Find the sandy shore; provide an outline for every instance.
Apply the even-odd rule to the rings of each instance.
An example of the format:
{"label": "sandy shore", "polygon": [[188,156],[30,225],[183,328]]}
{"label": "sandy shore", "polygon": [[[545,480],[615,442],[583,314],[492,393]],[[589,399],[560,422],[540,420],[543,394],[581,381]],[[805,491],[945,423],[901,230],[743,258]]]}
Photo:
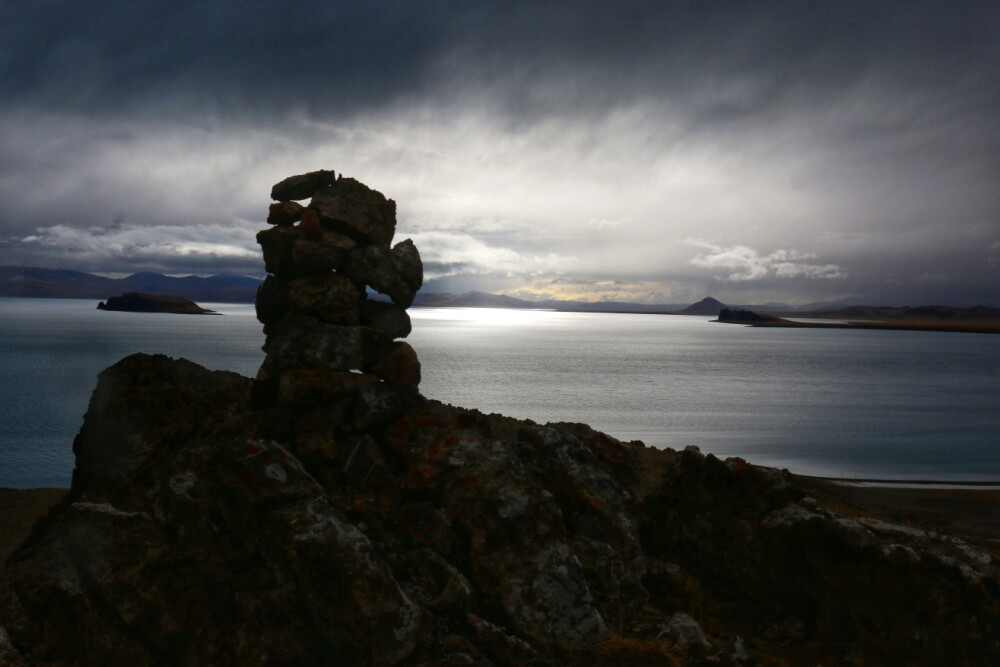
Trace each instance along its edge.
{"label": "sandy shore", "polygon": [[888,520],[968,539],[990,545],[994,548],[1000,547],[1000,489],[996,485],[950,484],[861,484],[815,477],[793,476],[795,483],[835,511],[851,515],[871,515]]}
{"label": "sandy shore", "polygon": [[719,322],[757,327],[796,328],[876,329],[884,330],[927,331],[971,333],[1000,333],[1000,322],[993,320],[958,321],[944,320],[917,320],[859,321],[803,322],[777,318],[772,320],[752,321],[715,320]]}

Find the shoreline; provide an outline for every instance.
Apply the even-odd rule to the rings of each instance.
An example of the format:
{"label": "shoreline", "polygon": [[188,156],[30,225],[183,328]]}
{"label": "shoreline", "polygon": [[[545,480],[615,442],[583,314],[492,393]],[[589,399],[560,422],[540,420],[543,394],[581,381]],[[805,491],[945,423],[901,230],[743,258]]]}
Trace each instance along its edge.
{"label": "shoreline", "polygon": [[814,497],[826,507],[848,516],[871,516],[925,530],[986,544],[995,549],[1000,540],[1000,483],[984,482],[952,482],[899,480],[845,480],[789,474],[791,483]]}
{"label": "shoreline", "polygon": [[791,476],[797,480],[814,480],[818,482],[827,482],[839,485],[876,488],[920,488],[939,489],[1000,490],[1000,480],[947,480],[925,479],[904,479],[839,477],[801,474],[789,472]]}
{"label": "shoreline", "polygon": [[993,334],[1000,334],[1000,322],[995,320],[965,321],[917,320],[875,321],[861,321],[801,322],[779,318],[756,321],[711,320],[716,323],[735,324],[752,327],[787,328],[861,329],[874,330],[921,331]]}

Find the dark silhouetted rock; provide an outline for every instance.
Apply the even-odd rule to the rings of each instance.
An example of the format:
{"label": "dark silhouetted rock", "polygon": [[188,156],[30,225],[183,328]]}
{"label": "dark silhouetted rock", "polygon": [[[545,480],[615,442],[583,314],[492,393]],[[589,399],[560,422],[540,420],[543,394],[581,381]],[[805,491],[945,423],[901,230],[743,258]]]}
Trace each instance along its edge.
{"label": "dark silhouetted rock", "polygon": [[322,230],[320,226],[319,220],[314,210],[306,210],[303,214],[300,222],[299,229],[303,240],[313,242],[320,241],[323,237]]}
{"label": "dark silhouetted rock", "polygon": [[264,328],[267,338],[264,348],[271,360],[273,371],[301,368],[317,368],[339,371],[357,370],[380,359],[391,341],[380,331],[366,327],[329,324],[316,318],[293,313],[289,313]]}
{"label": "dark silhouetted rock", "polygon": [[304,207],[296,202],[286,201],[272,203],[269,208],[269,214],[266,221],[271,224],[280,225],[289,225],[293,224],[301,219],[304,211]]}
{"label": "dark silhouetted rock", "polygon": [[306,199],[312,197],[317,191],[329,186],[336,181],[336,175],[334,171],[320,170],[318,171],[289,177],[274,185],[271,191],[271,199],[280,202]]}
{"label": "dark silhouetted rock", "polygon": [[365,298],[364,291],[356,284],[341,274],[328,272],[294,280],[287,284],[287,298],[283,306],[284,310],[305,314],[330,323],[357,324],[359,320],[359,309]]}
{"label": "dark silhouetted rock", "polygon": [[328,405],[348,396],[352,396],[366,385],[380,383],[380,377],[372,374],[314,369],[298,369],[281,373],[277,391],[278,405],[298,407],[320,405]]}
{"label": "dark silhouetted rock", "polygon": [[378,246],[369,246],[351,255],[350,260],[344,268],[344,273],[353,279],[363,281],[374,289],[388,296],[396,303],[404,308],[409,307],[422,284],[422,263],[412,240],[408,239],[389,249]]}
{"label": "dark silhouetted rock", "polygon": [[317,192],[312,199],[310,207],[316,211],[323,227],[346,235],[352,238],[360,245],[374,244],[388,248],[395,233],[396,215],[395,201],[386,199],[380,192],[373,190],[351,178],[344,178],[337,181],[333,186]]}
{"label": "dark silhouetted rock", "polygon": [[395,341],[388,346],[383,356],[367,369],[379,376],[387,382],[418,385],[420,381],[420,364],[415,351],[409,344],[401,341]]}
{"label": "dark silhouetted rock", "polygon": [[361,305],[360,312],[361,324],[375,328],[383,331],[392,338],[406,338],[411,331],[411,321],[404,308],[395,304],[368,299]]}
{"label": "dark silhouetted rock", "polygon": [[[273,196],[297,198],[308,191],[313,197],[297,225],[280,225],[257,234],[269,275],[258,289],[257,316],[264,325],[266,357],[258,374],[252,402],[271,434],[307,433],[317,414],[295,412],[304,406],[330,410],[323,418],[342,428],[383,421],[396,411],[384,409],[385,398],[405,397],[401,404],[409,405],[410,391],[373,389],[367,386],[373,378],[380,382],[417,386],[420,380],[420,364],[411,346],[393,340],[409,335],[411,327],[406,311],[422,283],[422,265],[417,250],[410,239],[389,248],[395,229],[395,202],[355,180],[342,178],[328,182],[328,172],[316,172],[284,180],[273,188]],[[366,286],[388,295],[395,304],[377,303],[367,299]],[[287,209],[298,214],[297,205],[271,205],[272,212]]]}
{"label": "dark silhouetted rock", "polygon": [[264,252],[265,268],[268,273],[286,280],[341,269],[346,265],[356,246],[353,240],[343,235],[320,230],[320,239],[311,241],[305,239],[300,226],[277,226],[258,233],[256,237]]}

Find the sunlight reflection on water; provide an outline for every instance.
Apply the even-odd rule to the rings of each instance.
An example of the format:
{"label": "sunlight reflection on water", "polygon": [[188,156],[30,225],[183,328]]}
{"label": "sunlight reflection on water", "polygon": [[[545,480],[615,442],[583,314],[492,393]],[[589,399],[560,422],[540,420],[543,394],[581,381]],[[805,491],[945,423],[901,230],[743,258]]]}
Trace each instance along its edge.
{"label": "sunlight reflection on water", "polygon": [[[580,313],[523,310],[412,308],[412,343],[422,363],[422,394],[445,402],[540,421],[581,421],[623,440],[639,439],[652,446],[681,448],[692,444],[722,456],[741,456],[759,464],[786,467],[801,473],[833,476],[949,480],[1000,479],[1000,411],[995,410],[1000,388],[1000,336],[949,333],[819,329],[765,329],[710,323],[708,317]],[[0,385],[0,486],[68,485],[73,463],[71,447],[99,371],[133,352],[162,353],[254,377],[262,359],[263,334],[252,305],[202,304],[226,314],[218,317],[103,312],[88,300],[0,299],[0,364],[6,381]]]}

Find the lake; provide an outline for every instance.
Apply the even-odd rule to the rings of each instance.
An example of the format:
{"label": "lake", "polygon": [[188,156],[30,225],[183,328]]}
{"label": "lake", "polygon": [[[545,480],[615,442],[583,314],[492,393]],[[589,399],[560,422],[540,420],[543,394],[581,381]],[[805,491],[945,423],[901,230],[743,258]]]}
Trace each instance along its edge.
{"label": "lake", "polygon": [[[952,481],[1000,480],[1000,336],[935,332],[754,328],[712,323],[705,317],[480,309],[412,308],[412,343],[423,365],[422,394],[445,402],[544,422],[581,420],[624,441],[638,439],[651,446],[681,448],[691,444],[721,456],[740,456],[759,464],[789,468],[792,472],[850,478],[930,479]],[[262,359],[263,336],[252,305],[202,304],[224,316],[194,316],[96,311],[94,301],[0,298],[0,487],[69,486],[73,464],[72,444],[100,370],[133,352],[161,353],[253,376]]]}

